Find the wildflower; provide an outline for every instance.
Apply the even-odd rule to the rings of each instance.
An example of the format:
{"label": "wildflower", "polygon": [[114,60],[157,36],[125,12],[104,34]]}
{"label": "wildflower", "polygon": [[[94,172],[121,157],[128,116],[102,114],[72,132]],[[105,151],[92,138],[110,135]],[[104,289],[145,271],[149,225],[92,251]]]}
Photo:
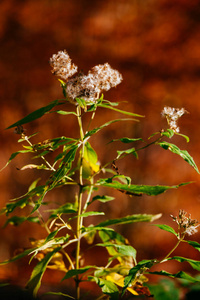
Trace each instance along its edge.
{"label": "wildflower", "polygon": [[178,132],[180,131],[178,125],[177,127],[177,122],[180,117],[187,112],[184,108],[178,109],[180,108],[165,107],[164,108],[161,114],[166,117],[168,123],[170,127],[170,129],[175,130],[173,131]]}
{"label": "wildflower", "polygon": [[110,65],[107,63],[103,64],[105,65],[98,65],[92,68],[92,70],[88,72],[94,77],[94,79],[101,91],[102,90],[108,91],[111,87],[115,87],[117,85],[121,83],[122,79],[123,79],[121,74],[116,70],[112,69]]}
{"label": "wildflower", "polygon": [[64,50],[65,51],[60,51],[56,54],[52,54],[54,55],[51,57],[49,62],[52,68],[52,73],[57,76],[61,78],[65,81],[67,81],[69,77],[73,76],[76,72],[77,72],[78,68],[76,65],[71,63],[71,59],[66,51]]}
{"label": "wildflower", "polygon": [[183,210],[179,210],[179,216],[177,217],[171,216],[176,223],[178,224],[179,232],[179,236],[182,238],[184,238],[185,234],[192,235],[196,233],[197,231],[197,227],[199,227],[198,222],[196,219],[191,219],[191,215],[189,214],[187,217],[187,212],[186,212]]}
{"label": "wildflower", "polygon": [[110,65],[106,63],[102,65],[98,65],[94,67],[89,71],[87,75],[81,73],[74,77],[71,77],[78,71],[78,67],[71,63],[71,59],[66,51],[60,51],[56,54],[54,54],[50,60],[50,64],[53,68],[52,73],[66,81],[66,91],[68,98],[71,102],[76,103],[76,98],[80,98],[85,100],[87,104],[95,102],[99,97],[100,91],[108,91],[112,87],[114,87],[119,84],[122,80],[122,75],[116,70],[112,69]]}

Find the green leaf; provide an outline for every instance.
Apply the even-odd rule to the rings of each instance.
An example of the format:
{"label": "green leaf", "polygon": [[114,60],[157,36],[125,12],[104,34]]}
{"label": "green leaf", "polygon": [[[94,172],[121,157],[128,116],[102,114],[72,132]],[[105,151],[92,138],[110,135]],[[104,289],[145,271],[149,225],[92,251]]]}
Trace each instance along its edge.
{"label": "green leaf", "polygon": [[25,124],[35,120],[41,117],[46,113],[48,112],[54,107],[61,104],[65,103],[66,102],[61,102],[58,100],[56,100],[45,106],[31,113],[22,119],[6,128],[6,129],[10,129],[10,128]]}
{"label": "green leaf", "polygon": [[123,137],[125,138],[115,139],[110,142],[120,141],[124,143],[132,143],[138,141],[143,141],[143,139],[141,138],[133,138]]}
{"label": "green leaf", "polygon": [[[92,211],[88,211],[90,212],[86,212],[82,214],[80,214],[79,217],[84,217],[93,216],[101,215],[105,215],[105,213],[104,212]],[[76,216],[69,219],[69,220],[73,219],[78,217],[78,216]]]}
{"label": "green leaf", "polygon": [[98,107],[101,107],[110,109],[117,112],[122,113],[122,114],[131,116],[136,117],[145,117],[143,116],[138,114],[132,113],[128,111],[124,111],[116,108],[115,107],[104,104],[98,104]]}
{"label": "green leaf", "polygon": [[179,272],[175,274],[172,274],[168,272],[162,270],[162,271],[147,272],[150,274],[159,275],[170,277],[173,278],[179,278],[187,280],[194,283],[200,283],[200,279],[195,278],[186,273],[182,271]]}
{"label": "green leaf", "polygon": [[64,205],[60,206],[56,209],[49,210],[53,213],[50,216],[50,218],[55,218],[57,215],[66,214],[76,213],[77,211],[77,207],[75,203],[65,203]]}
{"label": "green leaf", "polygon": [[125,157],[126,155],[133,154],[137,159],[138,157],[138,155],[136,150],[134,149],[136,148],[129,148],[131,149],[122,150],[118,150],[117,153],[118,154],[116,159],[118,159],[122,157],[122,156]]}
{"label": "green leaf", "polygon": [[100,223],[94,227],[96,230],[96,227],[101,227],[114,225],[123,224],[127,224],[137,222],[151,222],[161,217],[161,214],[154,215],[148,214],[136,214],[134,215],[130,215],[122,218],[116,219],[110,219]]}
{"label": "green leaf", "polygon": [[171,233],[175,235],[175,236],[179,236],[178,235],[173,228],[167,225],[163,224],[153,224],[153,226],[155,226],[161,229]]}
{"label": "green leaf", "polygon": [[21,253],[15,256],[8,260],[6,260],[2,262],[0,262],[0,265],[2,265],[10,263],[22,258],[29,255],[31,252],[35,250],[35,248],[31,248],[33,249],[28,249]]}
{"label": "green leaf", "polygon": [[87,271],[92,268],[97,268],[94,266],[87,266],[82,268],[69,270],[66,274],[62,279],[62,281],[68,279],[77,275],[85,273]]}
{"label": "green leaf", "polygon": [[41,280],[45,271],[47,266],[52,258],[53,258],[54,254],[61,250],[61,247],[58,247],[51,252],[47,253],[45,257],[37,264],[35,268],[34,268],[29,281],[28,280],[27,286],[28,290],[32,292],[34,296],[36,296],[41,284]]}
{"label": "green leaf", "polygon": [[169,129],[165,130],[167,131],[161,132],[161,136],[165,136],[169,138],[172,138],[173,137],[175,132],[173,131],[175,130]]}
{"label": "green leaf", "polygon": [[189,183],[182,183],[178,185],[174,186],[164,186],[158,185],[154,186],[146,185],[130,185],[122,184],[117,181],[112,181],[112,178],[107,178],[105,179],[99,179],[101,180],[97,181],[97,185],[113,188],[125,193],[129,195],[140,196],[144,194],[151,196],[154,196],[163,193],[168,190],[171,189],[175,189],[181,186],[188,184]]}
{"label": "green leaf", "polygon": [[125,277],[124,282],[124,286],[122,291],[122,295],[124,295],[126,289],[129,287],[136,277],[136,276],[140,270],[141,269],[145,270],[146,269],[150,268],[155,262],[155,260],[143,260],[140,262],[134,267],[129,270],[129,274]]}
{"label": "green leaf", "polygon": [[24,217],[14,216],[8,219],[7,220],[4,225],[3,228],[4,228],[9,224],[16,226],[17,226],[23,223],[23,222],[27,221],[40,224],[40,221],[38,217]]}
{"label": "green leaf", "polygon": [[187,242],[185,239],[185,243],[186,242],[190,245],[194,247],[194,248],[200,252],[200,244],[198,242],[194,241],[187,240]]}
{"label": "green leaf", "polygon": [[97,196],[94,196],[89,204],[93,203],[94,201],[98,201],[104,203],[111,201],[115,199],[114,197],[105,195],[101,196],[99,195],[95,195]]}
{"label": "green leaf", "polygon": [[51,111],[51,113],[54,113],[55,112],[62,115],[70,115],[71,114],[76,116],[78,115],[74,112],[70,112],[61,110],[54,110],[56,111]]}
{"label": "green leaf", "polygon": [[175,145],[164,141],[157,144],[162,147],[162,148],[166,150],[170,150],[171,152],[176,154],[183,158],[185,161],[195,169],[198,174],[199,172],[198,167],[196,165],[193,159],[190,155],[186,150],[181,150]]}
{"label": "green leaf", "polygon": [[182,257],[176,256],[172,257],[167,259],[170,260],[176,260],[180,262],[187,262],[191,265],[193,269],[200,271],[200,261],[198,261]]}
{"label": "green leaf", "polygon": [[8,161],[5,166],[1,169],[0,168],[0,172],[5,169],[8,165],[18,154],[25,153],[33,152],[33,150],[29,150],[31,149],[27,150],[21,150],[11,154],[11,155]]}
{"label": "green leaf", "polygon": [[128,245],[122,245],[110,243],[99,243],[97,244],[96,245],[96,246],[107,247],[105,248],[110,247],[114,247],[117,251],[119,253],[124,256],[130,256],[134,258],[135,260],[136,256],[136,251],[132,246]]}
{"label": "green leaf", "polygon": [[91,275],[91,279],[93,279],[99,286],[102,290],[103,293],[109,295],[111,300],[118,300],[119,298],[119,291],[116,285],[110,281],[109,281],[105,279],[100,278],[92,276]]}
{"label": "green leaf", "polygon": [[91,136],[99,131],[104,128],[116,122],[123,121],[137,121],[134,119],[130,119],[130,118],[128,119],[118,119],[112,120],[98,127],[93,129],[94,130],[89,131],[85,134],[84,139],[86,139],[86,138]]}

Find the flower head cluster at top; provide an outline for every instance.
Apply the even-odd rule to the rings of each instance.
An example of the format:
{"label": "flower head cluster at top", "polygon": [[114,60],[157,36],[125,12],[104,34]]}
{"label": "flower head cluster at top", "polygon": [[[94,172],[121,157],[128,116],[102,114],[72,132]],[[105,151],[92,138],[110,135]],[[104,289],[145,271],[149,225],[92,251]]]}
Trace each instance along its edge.
{"label": "flower head cluster at top", "polygon": [[179,118],[187,112],[184,108],[178,109],[179,108],[165,107],[164,108],[162,112],[162,115],[165,116],[170,127],[170,129],[174,130],[175,132],[179,132],[180,129],[179,128],[177,125],[177,122]]}
{"label": "flower head cluster at top", "polygon": [[66,82],[66,92],[69,99],[74,102],[76,98],[84,99],[87,103],[94,102],[99,98],[100,92],[104,90],[106,91],[122,82],[122,75],[116,70],[112,69],[110,65],[106,63],[102,65],[98,65],[94,67],[89,71],[87,75],[80,73],[74,77],[71,77],[78,71],[78,67],[76,65],[72,64],[71,59],[66,51],[59,51],[58,53],[53,55],[50,59],[50,64],[52,68],[52,73],[60,78]]}
{"label": "flower head cluster at top", "polygon": [[189,214],[187,217],[187,212],[186,212],[183,210],[179,210],[179,214],[178,217],[175,217],[171,215],[172,219],[178,224],[179,232],[180,237],[184,237],[186,235],[184,234],[192,235],[196,233],[197,232],[198,222],[196,219],[191,219],[191,215]]}

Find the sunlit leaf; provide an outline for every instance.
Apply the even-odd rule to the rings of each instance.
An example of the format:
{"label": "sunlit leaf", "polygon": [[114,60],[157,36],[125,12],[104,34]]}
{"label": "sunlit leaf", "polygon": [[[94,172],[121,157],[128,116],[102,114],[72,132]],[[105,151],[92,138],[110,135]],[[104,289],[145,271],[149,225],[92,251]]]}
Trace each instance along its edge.
{"label": "sunlit leaf", "polygon": [[35,120],[41,117],[46,113],[48,112],[54,107],[61,104],[65,103],[65,102],[57,100],[56,100],[45,106],[31,113],[22,119],[6,128],[6,129],[10,129],[10,128],[25,124]]}
{"label": "sunlit leaf", "polygon": [[[114,283],[119,286],[122,287],[124,287],[124,277],[121,275],[117,273],[111,273],[111,274],[106,276],[106,280],[107,280]],[[130,293],[134,295],[138,295],[138,294],[133,288],[129,287],[127,289]]]}
{"label": "sunlit leaf", "polygon": [[29,150],[31,149],[27,150],[21,150],[14,153],[13,152],[5,166],[0,170],[0,172],[8,166],[8,165],[18,154],[25,153],[33,152],[33,150]]}
{"label": "sunlit leaf", "polygon": [[93,203],[94,201],[98,201],[104,203],[111,201],[115,199],[114,197],[105,195],[101,196],[99,195],[95,195],[97,196],[94,196],[89,204]]}
{"label": "sunlit leaf", "polygon": [[51,252],[47,253],[45,257],[36,265],[27,284],[27,286],[28,290],[32,292],[35,297],[41,284],[41,280],[45,271],[47,267],[47,266],[55,254],[56,253],[61,250],[61,247],[58,247]]}
{"label": "sunlit leaf", "polygon": [[98,127],[93,129],[94,130],[89,131],[85,134],[84,139],[86,139],[86,138],[91,136],[99,131],[104,128],[114,123],[122,121],[137,121],[134,119],[114,119],[116,120],[112,120],[108,122],[107,122],[104,124]]}
{"label": "sunlit leaf", "polygon": [[117,181],[112,181],[112,178],[107,178],[105,179],[101,179],[96,183],[99,185],[116,189],[129,195],[132,195],[139,196],[143,194],[149,195],[150,196],[154,196],[163,193],[168,190],[171,189],[175,189],[181,186],[188,184],[189,183],[182,183],[178,185],[174,186],[165,186],[157,185],[153,186],[147,185],[136,185],[122,184]]}
{"label": "sunlit leaf", "polygon": [[112,282],[105,279],[100,278],[92,276],[91,275],[91,279],[93,279],[99,286],[102,290],[103,293],[108,295],[111,297],[108,299],[114,300],[118,300],[119,298],[119,291],[116,285]]}
{"label": "sunlit leaf", "polygon": [[26,221],[28,221],[34,223],[39,223],[40,225],[40,221],[38,217],[24,217],[14,216],[8,219],[7,220],[4,225],[3,227],[5,227],[9,224],[12,225],[17,226],[21,224]]}
{"label": "sunlit leaf", "polygon": [[186,273],[182,271],[179,272],[175,274],[172,274],[163,270],[161,271],[148,272],[149,274],[160,275],[169,277],[174,278],[179,278],[187,280],[194,283],[200,283],[200,279],[198,279],[194,277],[193,277]]}
{"label": "sunlit leaf", "polygon": [[137,264],[137,265],[130,269],[129,274],[125,277],[124,282],[124,286],[122,291],[122,295],[124,294],[126,289],[131,285],[135,278],[137,274],[140,269],[147,268],[147,269],[151,267],[155,262],[154,260],[143,260],[141,261]]}
{"label": "sunlit leaf", "polygon": [[191,259],[186,258],[177,256],[175,256],[168,259],[169,260],[176,260],[180,262],[187,262],[191,265],[193,269],[200,271],[200,261],[198,261]]}
{"label": "sunlit leaf", "polygon": [[196,165],[193,159],[190,155],[186,150],[181,150],[175,145],[164,141],[157,144],[162,147],[162,148],[166,150],[170,150],[171,152],[176,154],[183,158],[185,161],[195,169],[198,174],[199,172],[198,167]]}
{"label": "sunlit leaf", "polygon": [[0,262],[0,265],[2,265],[13,262],[24,257],[28,255],[34,250],[36,249],[34,248],[30,249],[28,249],[17,255],[8,260],[6,260],[2,262]]}
{"label": "sunlit leaf", "polygon": [[200,252],[200,244],[198,242],[194,241],[187,240],[187,242],[185,239],[185,243],[186,242],[190,245],[194,247],[194,248]]}
{"label": "sunlit leaf", "polygon": [[135,260],[136,255],[136,251],[132,246],[128,245],[122,245],[110,243],[98,243],[97,246],[106,247],[106,248],[109,247],[114,247],[117,251],[119,253],[124,256],[130,256],[134,258]]}
{"label": "sunlit leaf", "polygon": [[117,112],[122,113],[122,114],[131,116],[136,117],[145,117],[143,116],[138,114],[132,113],[128,111],[124,111],[116,108],[112,106],[104,104],[99,104],[98,107],[101,107],[110,109]]}
{"label": "sunlit leaf", "polygon": [[136,214],[134,215],[130,215],[122,218],[116,219],[110,219],[100,223],[98,225],[94,226],[94,228],[99,227],[115,225],[120,224],[127,224],[137,222],[151,222],[161,217],[161,214],[154,215],[148,214]]}
{"label": "sunlit leaf", "polygon": [[179,236],[178,235],[173,228],[167,225],[163,224],[152,224],[155,226],[161,229],[171,233],[175,235],[175,236]]}
{"label": "sunlit leaf", "polygon": [[57,215],[66,214],[76,213],[77,211],[77,205],[76,207],[75,203],[65,203],[65,204],[60,206],[56,209],[50,210],[50,212],[52,212],[50,216],[50,218],[53,218],[57,216]]}

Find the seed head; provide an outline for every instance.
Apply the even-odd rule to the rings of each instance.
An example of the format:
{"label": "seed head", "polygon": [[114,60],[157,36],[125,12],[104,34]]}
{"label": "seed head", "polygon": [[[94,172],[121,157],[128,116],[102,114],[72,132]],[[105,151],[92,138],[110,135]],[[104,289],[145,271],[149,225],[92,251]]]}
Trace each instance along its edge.
{"label": "seed head", "polygon": [[186,113],[188,113],[184,108],[178,109],[180,108],[165,107],[164,108],[161,114],[166,117],[168,123],[170,127],[170,129],[174,130],[175,132],[179,132],[180,130],[178,126],[177,127],[177,122],[180,117]]}
{"label": "seed head", "polygon": [[53,69],[52,68],[52,73],[57,76],[61,78],[65,81],[67,81],[69,77],[73,76],[76,72],[77,72],[78,68],[75,64],[72,64],[71,59],[66,51],[64,50],[65,51],[60,51],[56,54],[53,54],[49,61],[50,64]]}

